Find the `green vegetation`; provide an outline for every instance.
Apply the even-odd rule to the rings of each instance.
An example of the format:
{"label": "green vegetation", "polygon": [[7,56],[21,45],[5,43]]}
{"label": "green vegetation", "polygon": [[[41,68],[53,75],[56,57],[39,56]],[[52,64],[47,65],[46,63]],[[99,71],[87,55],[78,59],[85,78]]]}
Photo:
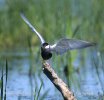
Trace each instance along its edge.
{"label": "green vegetation", "polygon": [[1,93],[0,98],[1,96],[0,100],[3,100],[3,88],[4,90],[3,81],[4,83],[3,76],[3,68],[2,70],[2,74],[0,82],[1,84],[0,83],[1,87],[0,85],[1,91]]}
{"label": "green vegetation", "polygon": [[43,36],[44,36],[47,41],[52,42],[58,39],[63,37],[72,38],[72,37],[74,33],[75,38],[91,41],[97,42],[102,50],[104,49],[103,46],[104,41],[101,39],[104,35],[104,17],[103,19],[104,12],[103,10],[104,2],[103,0],[97,1],[99,0],[76,0],[78,1],[72,0],[62,0],[58,1],[54,0],[30,0],[32,1],[26,0],[5,0],[4,6],[0,9],[0,50],[6,50],[7,48],[13,50],[15,50],[17,48],[24,48],[28,47],[28,37],[32,38],[31,39],[31,43],[36,46],[39,42],[36,35],[34,35],[28,27],[23,21],[20,16],[20,12],[23,12],[30,21],[42,35]]}
{"label": "green vegetation", "polygon": [[[40,99],[41,100],[47,96],[49,91],[52,91],[50,90],[45,90],[43,95],[41,95],[41,91],[44,86],[43,82],[39,87],[36,78],[38,75],[41,82],[43,81],[40,75],[42,71],[40,61],[39,49],[40,41],[39,41],[37,36],[30,29],[22,19],[20,16],[20,13],[23,12],[24,14],[28,19],[31,23],[41,34],[49,43],[53,43],[59,39],[64,37],[69,38],[73,38],[80,39],[92,42],[96,42],[97,46],[88,50],[83,51],[79,52],[77,51],[69,52],[60,57],[61,56],[53,56],[52,59],[52,66],[54,66],[54,69],[63,80],[68,84],[70,88],[76,92],[77,91],[82,93],[83,87],[80,86],[84,83],[83,79],[89,86],[89,80],[86,79],[89,77],[93,77],[94,82],[98,83],[97,79],[94,79],[94,77],[98,77],[98,81],[99,79],[103,88],[103,80],[100,79],[100,72],[102,76],[103,75],[104,69],[103,63],[104,59],[104,38],[103,40],[104,34],[104,0],[50,0],[5,0],[3,4],[1,5],[0,6],[0,51],[2,55],[2,52],[8,53],[9,52],[17,53],[14,51],[21,51],[25,52],[28,48],[29,55],[28,59],[30,60],[29,69],[29,73],[28,73],[30,81],[31,86],[32,84],[32,78],[34,74],[34,76],[35,84],[37,88],[34,89],[36,89],[34,99],[36,100]],[[6,94],[2,90],[6,91],[7,78],[8,74],[8,66],[6,61],[6,68],[5,73],[6,71],[6,75],[5,79],[6,83],[4,86],[4,75],[3,68],[1,71],[0,90],[1,88],[1,100],[4,98],[6,100]],[[99,74],[98,76],[92,75],[94,71],[91,69],[97,69],[96,73]],[[78,64],[76,69],[73,63],[77,60]],[[14,56],[10,56],[9,60],[11,59],[15,59]],[[17,56],[16,60],[17,60],[23,57]],[[16,65],[22,69],[23,64],[21,68],[18,64]],[[11,68],[15,66],[11,64]],[[87,60],[91,60],[88,63]],[[84,98],[82,99],[78,99],[80,100],[84,100]],[[96,89],[97,86],[94,84]],[[92,67],[88,66],[91,65]],[[11,62],[14,63],[14,61]],[[101,90],[103,90],[104,93],[104,89]],[[92,57],[93,59],[90,58]],[[0,67],[1,68],[2,64]],[[85,66],[88,65],[87,67]]]}
{"label": "green vegetation", "polygon": [[[5,73],[4,72],[3,66],[2,69],[1,72],[2,70],[2,75],[0,81],[0,89],[1,91],[0,100],[6,100],[6,95],[7,89],[7,85],[8,73],[8,64],[6,59],[6,62]],[[4,83],[4,81],[5,81],[5,82]],[[4,86],[4,84],[5,84],[5,85]]]}

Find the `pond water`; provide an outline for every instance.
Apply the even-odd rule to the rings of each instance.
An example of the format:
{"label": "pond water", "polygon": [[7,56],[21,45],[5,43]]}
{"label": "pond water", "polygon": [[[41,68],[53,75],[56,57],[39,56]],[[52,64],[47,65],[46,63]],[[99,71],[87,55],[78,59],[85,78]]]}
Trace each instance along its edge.
{"label": "pond water", "polygon": [[[24,53],[2,53],[1,57],[6,56],[8,60],[8,69],[9,67],[8,73],[7,90],[7,100],[34,100],[35,91],[37,95],[38,92],[40,87],[42,82],[43,82],[42,88],[40,94],[40,100],[45,94],[45,96],[44,100],[58,100],[62,99],[62,97],[60,93],[56,89],[51,82],[44,74],[42,71],[42,66],[41,61],[40,61],[36,63],[34,60],[30,59],[30,58],[29,54],[25,52],[26,53],[22,52]],[[5,61],[6,60],[1,60],[0,67],[5,67]],[[31,70],[30,67],[32,66],[33,66]],[[5,68],[4,69],[4,74],[5,72]],[[35,66],[37,67],[39,68],[35,68]],[[4,75],[4,79],[5,81],[5,77]],[[29,64],[32,63],[33,65]],[[29,71],[32,70],[32,72]],[[37,91],[34,90],[38,89],[37,90]],[[1,77],[1,72],[0,75]]]}
{"label": "pond water", "polygon": [[[16,53],[1,53],[0,70],[1,72],[1,68],[2,66],[4,70],[4,74],[5,74],[5,59],[7,59],[8,63],[8,72],[7,89],[7,93],[6,91],[7,96],[7,100],[34,100],[35,94],[37,95],[40,88],[42,81],[43,83],[42,88],[40,92],[39,100],[63,100],[61,93],[57,90],[51,82],[44,74],[42,71],[42,65],[41,60],[36,60],[35,55],[32,56],[32,58],[28,52],[24,52],[20,53],[18,52]],[[74,93],[78,100],[102,100],[104,99],[103,94],[104,96],[104,87],[103,89],[104,83],[104,73],[103,69],[104,67],[100,66],[98,69],[94,66],[91,65],[94,65],[90,63],[92,63],[91,57],[88,55],[91,55],[91,53],[87,53],[87,56],[89,56],[84,58],[81,56],[79,56],[81,52],[80,52],[75,61],[73,65],[74,69],[74,71],[70,74],[70,78],[69,80],[70,84],[70,88]],[[68,82],[65,79],[65,77],[62,72],[61,75],[61,76],[66,83]],[[4,75],[4,80],[5,80],[5,76]],[[1,73],[0,71],[0,75],[1,77]],[[79,65],[80,64],[80,67],[78,67]],[[60,75],[59,72],[58,75]],[[79,63],[80,61],[81,63]],[[61,71],[61,68],[60,69]],[[5,82],[4,83],[5,85]]]}

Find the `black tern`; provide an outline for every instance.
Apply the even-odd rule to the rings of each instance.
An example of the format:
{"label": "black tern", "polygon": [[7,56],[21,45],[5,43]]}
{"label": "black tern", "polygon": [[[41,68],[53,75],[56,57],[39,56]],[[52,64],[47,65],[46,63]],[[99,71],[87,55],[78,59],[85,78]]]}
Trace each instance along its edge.
{"label": "black tern", "polygon": [[36,30],[24,15],[25,14],[20,14],[22,18],[31,29],[34,33],[35,32],[39,39],[40,39],[41,43],[41,55],[44,60],[47,60],[51,58],[52,57],[52,53],[55,52],[55,53],[60,55],[70,50],[76,49],[80,49],[92,46],[96,45],[94,44],[96,43],[92,43],[85,41],[81,40],[71,39],[63,38],[61,39],[56,43],[52,45],[50,45],[46,42],[45,41],[38,31]]}

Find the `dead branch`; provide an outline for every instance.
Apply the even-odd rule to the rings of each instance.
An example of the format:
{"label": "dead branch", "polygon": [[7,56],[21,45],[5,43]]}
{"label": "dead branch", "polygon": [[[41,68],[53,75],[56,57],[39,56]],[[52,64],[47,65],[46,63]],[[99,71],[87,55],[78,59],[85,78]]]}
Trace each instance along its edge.
{"label": "dead branch", "polygon": [[69,89],[67,85],[60,79],[52,68],[47,62],[44,62],[43,65],[43,71],[45,75],[49,78],[54,85],[61,93],[64,99],[65,100],[76,100],[76,99],[73,94]]}

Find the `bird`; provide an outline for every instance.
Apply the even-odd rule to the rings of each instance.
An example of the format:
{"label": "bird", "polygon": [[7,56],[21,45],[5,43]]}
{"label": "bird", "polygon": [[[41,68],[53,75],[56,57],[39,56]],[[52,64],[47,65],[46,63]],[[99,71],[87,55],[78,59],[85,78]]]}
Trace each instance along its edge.
{"label": "bird", "polygon": [[33,26],[25,16],[22,12],[20,15],[21,17],[30,28],[34,33],[35,31],[35,33],[38,37],[41,43],[41,55],[43,59],[43,60],[47,60],[51,58],[53,53],[56,53],[57,55],[61,55],[65,53],[66,52],[70,51],[71,50],[78,49],[82,49],[88,47],[93,46],[97,43],[93,43],[81,40],[73,39],[63,38],[61,39],[57,42],[52,45],[46,42],[42,36],[40,34],[35,28],[34,26],[33,28]]}

